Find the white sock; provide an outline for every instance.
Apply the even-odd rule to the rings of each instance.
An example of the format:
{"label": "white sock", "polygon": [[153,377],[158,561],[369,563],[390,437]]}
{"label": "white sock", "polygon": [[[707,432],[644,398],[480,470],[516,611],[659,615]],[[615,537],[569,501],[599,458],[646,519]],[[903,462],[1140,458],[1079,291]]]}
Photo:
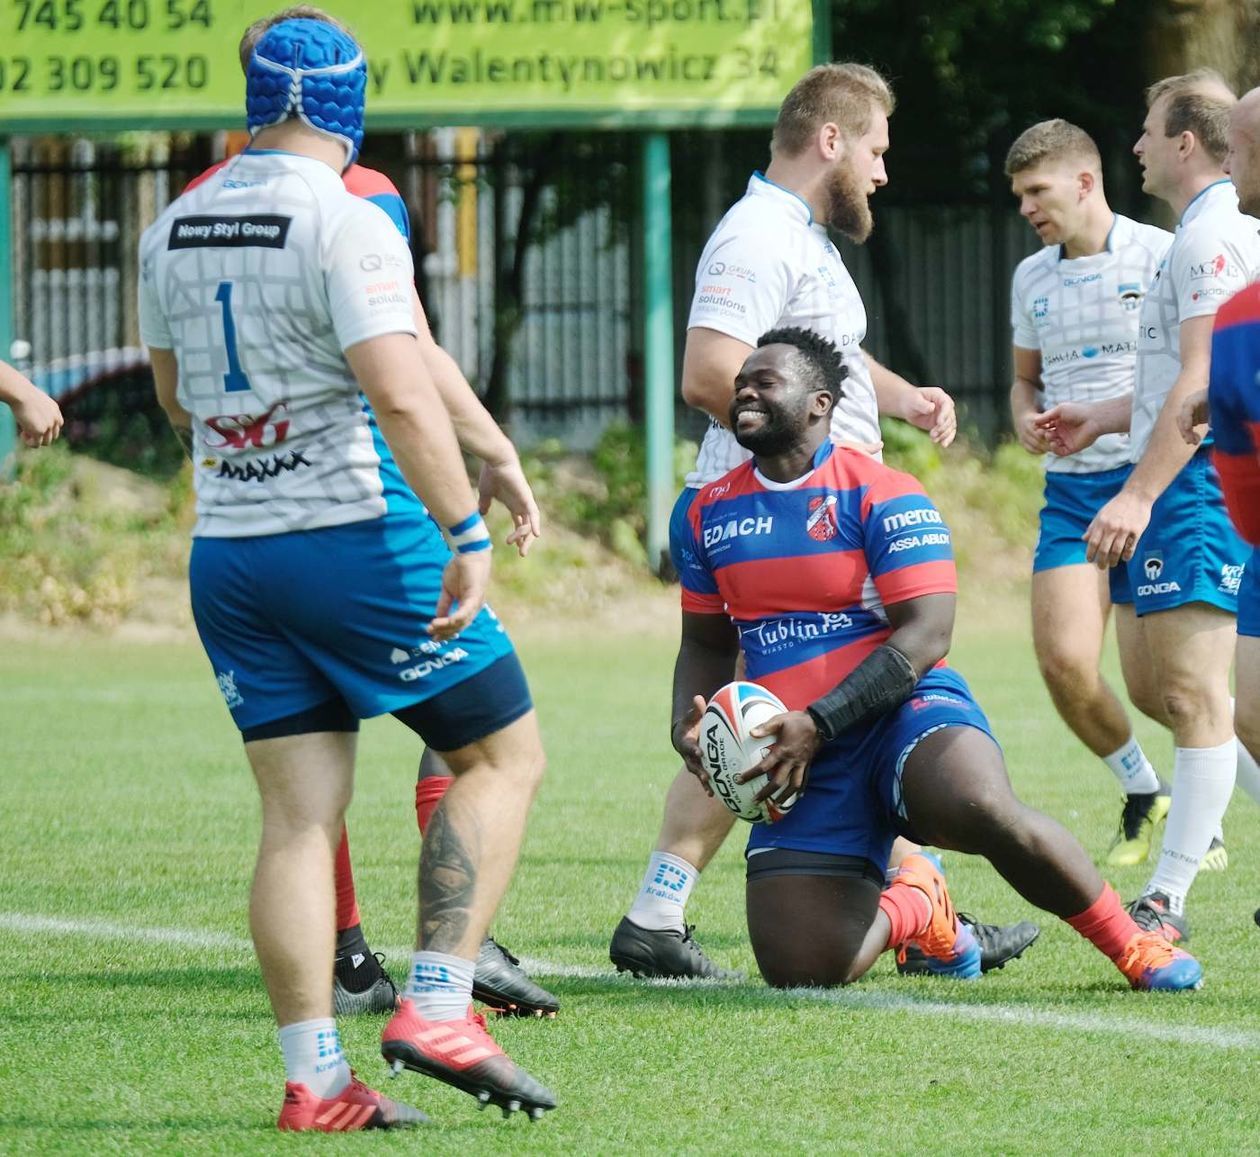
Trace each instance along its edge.
{"label": "white sock", "polygon": [[305,1085],[318,1097],[326,1099],[334,1096],[349,1084],[351,1077],[350,1069],[343,1054],[335,1021],[331,1018],[319,1018],[291,1024],[280,1028],[278,1034],[288,1081]]}
{"label": "white sock", "polygon": [[[1242,742],[1237,740],[1237,785],[1243,789],[1254,801],[1260,804],[1260,767]],[[1230,700],[1231,716],[1235,710],[1235,700],[1232,696]]]}
{"label": "white sock", "polygon": [[1234,787],[1237,764],[1236,741],[1232,739],[1227,743],[1207,748],[1175,748],[1172,798],[1159,859],[1145,892],[1158,891],[1168,896],[1175,911],[1179,911],[1224,814]]}
{"label": "white sock", "polygon": [[1159,790],[1160,783],[1157,773],[1147,758],[1135,737],[1131,735],[1126,744],[1112,754],[1104,756],[1103,760],[1117,780],[1125,794],[1150,794]]}
{"label": "white sock", "polygon": [[674,930],[682,932],[685,928],[685,907],[699,874],[699,870],[682,858],[655,850],[651,856],[638,893],[628,913],[628,918],[635,924],[647,930],[660,931]]}
{"label": "white sock", "polygon": [[413,1001],[420,1015],[429,1021],[445,1021],[463,1019],[467,1016],[472,990],[475,961],[429,951],[413,952],[410,974],[404,995]]}
{"label": "white sock", "polygon": [[1240,739],[1237,743],[1237,785],[1243,789],[1255,802],[1260,803],[1260,767]]}

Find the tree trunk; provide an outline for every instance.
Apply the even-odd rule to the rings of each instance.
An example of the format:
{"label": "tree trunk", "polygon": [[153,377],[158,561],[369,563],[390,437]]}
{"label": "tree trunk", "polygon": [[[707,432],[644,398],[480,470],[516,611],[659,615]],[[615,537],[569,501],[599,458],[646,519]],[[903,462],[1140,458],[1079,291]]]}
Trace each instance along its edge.
{"label": "tree trunk", "polygon": [[1254,50],[1255,36],[1260,29],[1260,4],[1255,0],[1158,0],[1151,7],[1151,17],[1146,26],[1145,58],[1150,82],[1205,67],[1215,69],[1240,93],[1260,83],[1260,58]]}
{"label": "tree trunk", "polygon": [[[512,257],[510,263],[503,261],[506,250],[502,234],[497,238],[498,260],[495,283],[495,306],[493,354],[484,401],[491,414],[503,425],[510,420],[511,400],[507,384],[507,374],[511,343],[523,320],[524,270],[526,256],[534,241],[542,205],[542,193],[552,179],[554,160],[560,152],[560,138],[552,135],[535,154],[541,158],[531,169],[522,191],[522,200],[511,249]],[[502,221],[497,208],[506,192],[506,181],[496,184],[496,222]],[[496,166],[502,158],[496,157]]]}

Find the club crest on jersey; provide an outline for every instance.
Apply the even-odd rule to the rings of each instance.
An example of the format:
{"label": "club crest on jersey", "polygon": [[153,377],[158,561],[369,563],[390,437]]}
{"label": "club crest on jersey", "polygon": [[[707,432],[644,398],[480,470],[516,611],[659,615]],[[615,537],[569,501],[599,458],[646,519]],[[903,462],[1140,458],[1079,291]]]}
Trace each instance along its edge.
{"label": "club crest on jersey", "polygon": [[838,534],[838,525],[835,512],[837,501],[835,494],[812,498],[809,502],[809,510],[805,528],[810,537],[816,541],[828,542]]}
{"label": "club crest on jersey", "polygon": [[1144,294],[1140,284],[1136,283],[1123,283],[1118,286],[1117,290],[1119,302],[1126,311],[1132,312],[1139,308]]}

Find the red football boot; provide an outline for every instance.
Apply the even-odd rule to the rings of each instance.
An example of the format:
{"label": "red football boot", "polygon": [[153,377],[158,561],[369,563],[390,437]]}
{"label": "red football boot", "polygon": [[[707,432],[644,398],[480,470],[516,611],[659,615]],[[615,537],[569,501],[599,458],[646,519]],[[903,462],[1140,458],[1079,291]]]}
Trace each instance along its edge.
{"label": "red football boot", "polygon": [[429,1021],[421,1017],[410,999],[402,998],[394,1016],[383,1031],[381,1050],[396,1076],[405,1068],[434,1077],[476,1097],[482,1107],[492,1103],[500,1107],[506,1116],[517,1110],[524,1110],[534,1120],[541,1118],[543,1112],[557,1106],[554,1095],[506,1056],[486,1031],[484,1017],[471,1011],[463,1020]]}
{"label": "red football boot", "polygon": [[278,1121],[280,1131],[304,1131],[308,1130],[332,1132],[413,1127],[428,1122],[428,1118],[423,1112],[404,1104],[393,1101],[365,1085],[352,1074],[350,1084],[331,1098],[318,1098],[304,1085],[286,1081],[284,1102]]}

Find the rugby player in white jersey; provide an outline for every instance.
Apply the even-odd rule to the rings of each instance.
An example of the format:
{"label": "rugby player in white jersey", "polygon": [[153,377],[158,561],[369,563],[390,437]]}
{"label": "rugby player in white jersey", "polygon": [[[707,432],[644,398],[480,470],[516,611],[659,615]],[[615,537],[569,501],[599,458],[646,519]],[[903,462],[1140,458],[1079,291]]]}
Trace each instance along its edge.
{"label": "rugby player in white jersey", "polygon": [[[845,390],[832,415],[832,441],[880,454],[880,413],[901,418],[929,432],[934,442],[948,447],[957,432],[953,401],[942,389],[915,387],[863,352],[867,316],[858,290],[828,234],[829,227],[861,244],[873,229],[868,197],[888,182],[883,157],[889,146],[888,120],[895,103],[890,87],[876,71],[857,64],[831,64],[816,67],[799,80],[781,104],[771,143],[771,162],[765,173],[753,173],[746,192],[717,225],[700,257],[684,356],[682,384],[683,399],[711,417],[697,462],[671,518],[671,544],[685,525],[688,507],[701,488],[750,458],[728,429],[735,377],[764,331],[787,326],[819,332],[844,353],[848,371]],[[685,921],[685,905],[699,875],[732,829],[733,815],[701,790],[695,778],[682,768],[668,790],[662,826],[633,905],[614,931],[609,954],[617,968],[640,976],[715,977],[726,975],[701,951]],[[1038,934],[1028,921],[1008,930],[973,923],[986,971],[1021,953]],[[909,957],[902,966],[917,971],[927,963]]]}
{"label": "rugby player in white jersey", "polygon": [[1099,511],[1086,531],[1087,557],[1102,568],[1127,565],[1142,639],[1175,738],[1174,783],[1160,857],[1144,890],[1132,907],[1138,923],[1163,929],[1170,939],[1188,940],[1185,899],[1227,807],[1241,761],[1251,760],[1234,736],[1228,677],[1235,650],[1237,594],[1249,551],[1229,521],[1207,441],[1196,449],[1185,444],[1177,427],[1183,401],[1207,385],[1214,314],[1223,301],[1260,275],[1260,222],[1239,212],[1237,195],[1224,170],[1229,114],[1236,98],[1217,74],[1203,70],[1157,82],[1147,92],[1148,112],[1134,150],[1144,171],[1143,189],[1165,201],[1178,217],[1177,232],[1140,310],[1137,369],[1132,400],[1061,404],[1039,419],[1057,454],[1077,453],[1107,433],[1130,431],[1133,470],[1118,494]]}
{"label": "rugby player in white jersey", "polygon": [[424,1114],[383,1097],[354,1078],[340,1049],[329,988],[334,946],[333,861],[352,787],[358,719],[391,712],[441,754],[456,777],[424,840],[416,948],[406,989],[382,1037],[381,1053],[396,1067],[423,1071],[487,1102],[539,1116],[556,1103],[553,1095],[503,1054],[470,1008],[474,963],[490,919],[510,879],[544,760],[529,692],[511,643],[483,600],[489,572],[489,536],[479,515],[448,414],[417,352],[410,252],[389,216],[342,185],[362,141],[366,64],[349,34],[323,21],[298,19],[270,27],[254,47],[245,78],[251,148],[169,207],[141,239],[140,320],[162,406],[192,451],[198,504],[189,574],[195,621],[260,789],[263,828],[251,900],[251,929],[277,1024],[287,1077],[280,1129],[339,1131],[418,1124]]}
{"label": "rugby player in white jersey", "polygon": [[[1239,588],[1235,669],[1235,729],[1240,741],[1254,757],[1260,753],[1260,452],[1260,377],[1260,283],[1254,282],[1223,305],[1215,317],[1209,387],[1184,403],[1178,425],[1187,444],[1198,447],[1210,417],[1215,446],[1213,459],[1221,475],[1226,503],[1235,526],[1253,548]],[[1237,191],[1242,212],[1260,218],[1260,87],[1243,95],[1230,112],[1226,168]],[[1260,781],[1251,777],[1255,768],[1239,760],[1238,783],[1260,804]]]}
{"label": "rugby player in white jersey", "polygon": [[1107,621],[1113,604],[1121,662],[1137,706],[1163,723],[1168,722],[1140,642],[1127,571],[1118,567],[1105,576],[1087,561],[1083,534],[1097,511],[1119,491],[1131,469],[1126,434],[1109,434],[1075,455],[1055,457],[1037,420],[1044,410],[1066,401],[1103,401],[1132,394],[1137,346],[1138,310],[1173,235],[1114,213],[1106,202],[1098,147],[1085,130],[1058,118],[1033,125],[1014,140],[1004,166],[1022,213],[1046,247],[1019,262],[1011,282],[1014,378],[1010,399],[1014,431],[1026,451],[1046,456],[1045,498],[1033,562],[1031,601],[1034,645],[1042,676],[1060,715],[1076,735],[1111,770],[1125,797],[1119,828],[1105,862],[1126,867],[1148,859],[1154,827],[1165,818],[1171,798],[1134,736],[1128,714],[1098,669]]}

